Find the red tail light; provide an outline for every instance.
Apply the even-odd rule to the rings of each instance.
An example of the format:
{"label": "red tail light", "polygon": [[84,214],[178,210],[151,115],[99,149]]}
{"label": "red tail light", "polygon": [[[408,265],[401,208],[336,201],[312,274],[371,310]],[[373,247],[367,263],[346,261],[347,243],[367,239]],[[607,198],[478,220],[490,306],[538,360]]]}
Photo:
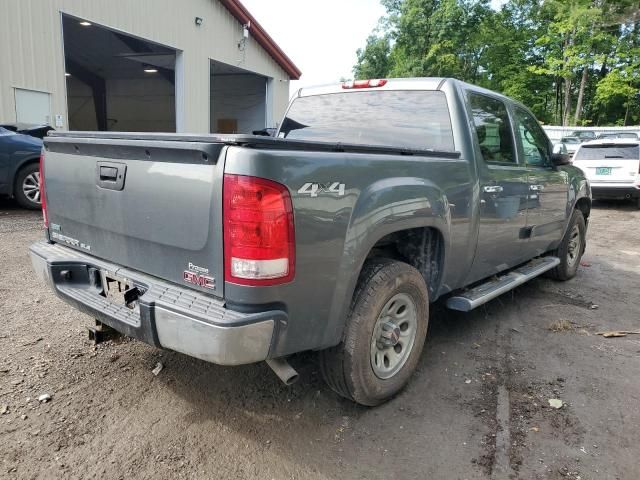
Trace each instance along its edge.
{"label": "red tail light", "polygon": [[39,163],[39,184],[40,196],[43,218],[44,224],[44,228],[48,229],[48,215],[47,210],[45,190],[44,167],[44,153],[41,153]]}
{"label": "red tail light", "polygon": [[257,286],[281,284],[291,281],[294,277],[295,257],[295,240],[293,212],[290,194],[285,186],[272,181],[256,177],[225,174],[223,190],[224,246],[225,281],[238,284]]}
{"label": "red tail light", "polygon": [[374,79],[370,80],[359,80],[342,83],[342,89],[349,89],[368,88],[381,87],[387,84],[387,79]]}

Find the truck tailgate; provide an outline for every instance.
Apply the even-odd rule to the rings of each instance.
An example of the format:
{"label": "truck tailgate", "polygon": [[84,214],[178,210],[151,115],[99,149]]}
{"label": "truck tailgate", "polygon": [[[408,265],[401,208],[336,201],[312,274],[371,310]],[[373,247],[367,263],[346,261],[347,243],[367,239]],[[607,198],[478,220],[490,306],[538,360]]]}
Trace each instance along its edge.
{"label": "truck tailgate", "polygon": [[223,274],[222,215],[222,188],[224,144],[218,143],[126,139],[54,137],[45,141],[44,175],[51,240],[108,261],[218,296],[222,296]]}

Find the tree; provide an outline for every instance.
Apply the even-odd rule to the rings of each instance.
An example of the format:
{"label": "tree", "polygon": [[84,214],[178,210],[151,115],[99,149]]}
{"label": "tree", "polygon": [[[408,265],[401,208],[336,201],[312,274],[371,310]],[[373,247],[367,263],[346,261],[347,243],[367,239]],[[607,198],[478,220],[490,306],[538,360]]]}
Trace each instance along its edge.
{"label": "tree", "polygon": [[626,123],[640,120],[640,104],[639,100],[640,76],[640,5],[637,0],[508,0],[498,12],[491,9],[488,0],[381,0],[388,13],[380,21],[379,27],[358,52],[358,61],[354,69],[357,78],[428,76],[454,77],[504,93],[524,103],[544,122],[567,124]]}
{"label": "tree", "polygon": [[357,63],[353,70],[356,79],[368,79],[383,78],[389,75],[391,67],[391,61],[390,57],[391,47],[389,38],[387,36],[379,37],[373,34],[368,37],[366,45],[363,49],[358,49],[356,53],[357,55]]}

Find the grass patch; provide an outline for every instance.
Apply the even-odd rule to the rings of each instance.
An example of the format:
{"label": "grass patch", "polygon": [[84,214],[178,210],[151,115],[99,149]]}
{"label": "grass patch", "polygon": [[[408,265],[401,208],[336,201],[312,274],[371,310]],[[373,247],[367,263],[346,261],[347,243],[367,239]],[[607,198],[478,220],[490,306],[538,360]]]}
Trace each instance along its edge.
{"label": "grass patch", "polygon": [[564,332],[573,330],[574,328],[573,324],[569,321],[565,319],[560,319],[562,320],[557,320],[553,322],[548,326],[548,330],[555,332]]}

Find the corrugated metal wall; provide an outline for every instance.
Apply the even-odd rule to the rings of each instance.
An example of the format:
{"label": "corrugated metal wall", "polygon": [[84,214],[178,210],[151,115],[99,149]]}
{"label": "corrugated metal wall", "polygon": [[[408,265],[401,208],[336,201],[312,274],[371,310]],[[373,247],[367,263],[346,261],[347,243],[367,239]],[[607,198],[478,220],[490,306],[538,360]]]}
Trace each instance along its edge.
{"label": "corrugated metal wall", "polygon": [[[65,84],[61,13],[70,15],[179,50],[183,67],[183,97],[175,100],[179,109],[183,131],[204,133],[209,131],[210,58],[215,60],[273,78],[273,119],[277,121],[282,117],[289,98],[289,77],[273,59],[250,37],[243,53],[237,45],[242,36],[242,25],[216,0],[0,0],[0,108],[0,121],[15,121],[14,87],[50,92],[52,115],[63,114],[64,128],[68,126]],[[203,24],[197,28],[194,21],[196,16],[204,18]]]}

